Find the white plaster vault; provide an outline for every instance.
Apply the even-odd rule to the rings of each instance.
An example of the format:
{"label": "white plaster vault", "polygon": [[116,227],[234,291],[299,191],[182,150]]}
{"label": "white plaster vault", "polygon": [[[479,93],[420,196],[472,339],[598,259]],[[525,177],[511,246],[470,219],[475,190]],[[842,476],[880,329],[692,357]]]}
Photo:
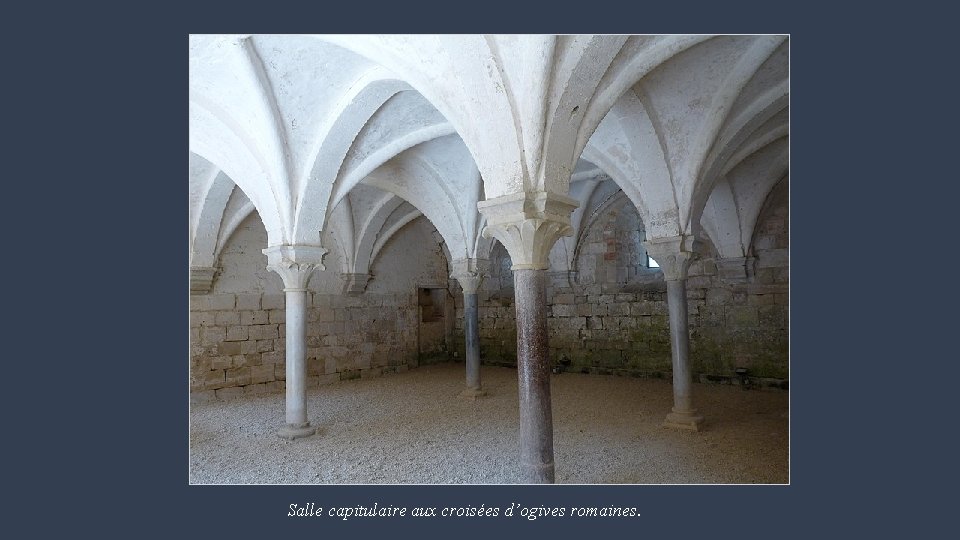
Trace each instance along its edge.
{"label": "white plaster vault", "polygon": [[708,237],[722,259],[747,257],[757,217],[769,191],[788,172],[788,39],[784,36],[427,36],[194,35],[189,38],[190,263],[198,293],[213,279],[220,251],[241,222],[255,210],[267,230],[268,245],[322,246],[325,230],[343,255],[339,269],[356,292],[381,248],[402,225],[423,214],[439,232],[450,259],[487,258],[492,241],[481,234],[484,224],[477,202],[526,193],[546,193],[574,198],[578,205],[570,219],[570,235],[535,249],[549,251],[551,270],[569,270],[584,219],[606,200],[601,181],[608,179],[629,198],[641,215],[648,238]]}

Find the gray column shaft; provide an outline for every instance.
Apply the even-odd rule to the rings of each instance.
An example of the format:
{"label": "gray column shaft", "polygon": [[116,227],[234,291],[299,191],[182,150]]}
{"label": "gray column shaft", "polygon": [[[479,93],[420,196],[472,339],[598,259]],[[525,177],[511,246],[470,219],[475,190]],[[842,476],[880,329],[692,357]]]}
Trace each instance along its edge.
{"label": "gray column shaft", "polygon": [[550,366],[546,317],[546,271],[522,269],[514,272],[516,299],[518,382],[519,380],[521,481],[525,483],[554,483],[554,463],[552,417],[550,386]]}
{"label": "gray column shaft", "polygon": [[466,350],[466,386],[471,389],[479,390],[481,388],[479,346],[478,317],[478,295],[475,293],[469,294],[464,292],[464,314]]}
{"label": "gray column shaft", "polygon": [[693,412],[691,396],[691,374],[689,366],[689,340],[687,302],[685,283],[685,279],[667,281],[667,289],[673,372],[674,402],[674,412],[681,413]]}

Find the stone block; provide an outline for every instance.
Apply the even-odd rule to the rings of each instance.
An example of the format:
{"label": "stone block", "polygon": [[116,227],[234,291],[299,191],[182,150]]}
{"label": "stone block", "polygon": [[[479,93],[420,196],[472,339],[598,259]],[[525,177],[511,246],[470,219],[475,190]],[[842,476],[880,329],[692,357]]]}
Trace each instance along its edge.
{"label": "stone block", "polygon": [[686,284],[687,289],[700,289],[707,288],[711,287],[712,283],[712,279],[707,276],[697,276],[688,278]]}
{"label": "stone block", "polygon": [[261,305],[261,294],[238,294],[236,297],[236,310],[259,310]]}
{"label": "stone block", "polygon": [[215,390],[207,390],[203,391],[191,392],[190,397],[190,403],[195,404],[208,403],[216,400]]}
{"label": "stone block", "polygon": [[372,353],[362,355],[355,357],[354,361],[354,365],[357,369],[366,370],[371,369],[372,354]]}
{"label": "stone block", "polygon": [[739,327],[756,327],[759,323],[758,312],[756,307],[748,306],[729,306],[725,308],[726,326]]}
{"label": "stone block", "polygon": [[229,326],[226,330],[226,335],[224,341],[229,342],[237,342],[246,341],[248,337],[247,327],[243,326]]}
{"label": "stone block", "polygon": [[755,273],[755,282],[758,284],[769,285],[774,283],[774,268],[758,268]]}
{"label": "stone block", "polygon": [[738,306],[744,306],[748,304],[748,295],[746,291],[740,290],[734,290],[732,296],[732,304]]}
{"label": "stone block", "polygon": [[706,290],[702,289],[688,289],[686,290],[688,300],[692,299],[693,300],[706,300]]}
{"label": "stone block", "polygon": [[226,381],[228,385],[239,386],[250,384],[251,371],[251,367],[242,367],[238,368],[233,368],[225,371]]}
{"label": "stone block", "polygon": [[574,294],[556,294],[553,299],[553,304],[574,304]]}
{"label": "stone block", "polygon": [[357,379],[359,379],[361,376],[360,370],[345,370],[340,372],[340,380],[343,381]]}
{"label": "stone block", "polygon": [[246,386],[242,387],[245,394],[263,394],[268,393],[268,389],[266,384],[251,384]]}
{"label": "stone block", "polygon": [[378,367],[376,368],[363,369],[361,372],[361,378],[366,379],[377,378],[383,375],[383,369]]}
{"label": "stone block", "polygon": [[227,400],[234,399],[241,396],[245,393],[243,387],[229,387],[215,390],[216,397],[221,400]]}
{"label": "stone block", "polygon": [[224,340],[226,336],[226,332],[225,328],[219,327],[204,327],[201,331],[201,345],[216,345]]}
{"label": "stone block", "polygon": [[607,314],[611,316],[626,316],[630,314],[630,308],[629,303],[624,302],[620,302],[607,305]]}
{"label": "stone block", "polygon": [[697,311],[698,322],[699,326],[712,327],[718,327],[723,325],[724,319],[722,306],[700,306]]}
{"label": "stone block", "polygon": [[197,296],[191,295],[189,299],[189,310],[192,312],[197,311],[201,311],[205,305],[205,303],[202,296]]}
{"label": "stone block", "polygon": [[340,377],[338,373],[333,373],[331,374],[322,374],[317,376],[317,382],[318,386],[329,385],[340,381]]}
{"label": "stone block", "polygon": [[260,355],[262,364],[283,364],[285,361],[285,355],[281,353],[277,352],[267,352]]}
{"label": "stone block", "polygon": [[[256,345],[256,352],[260,353],[276,351],[279,352],[275,345],[275,340],[271,339],[263,339],[255,341]],[[253,336],[250,338],[253,339]]]}
{"label": "stone block", "polygon": [[731,304],[733,301],[733,292],[727,289],[721,288],[712,288],[706,291],[706,301],[708,305],[722,305]]}
{"label": "stone block", "polygon": [[255,384],[271,382],[275,380],[274,366],[270,364],[265,364],[267,365],[255,366],[250,367],[250,383]]}
{"label": "stone block", "polygon": [[776,305],[767,305],[758,307],[759,321],[759,325],[764,327],[779,328],[786,328],[786,311],[784,306]]}
{"label": "stone block", "polygon": [[205,310],[209,311],[234,310],[236,298],[234,294],[212,294],[208,295],[202,296]]}
{"label": "stone block", "polygon": [[251,366],[258,366],[262,365],[262,355],[258,353],[251,354],[244,354],[242,355],[244,359],[242,365]]}
{"label": "stone block", "polygon": [[338,363],[337,359],[331,356],[327,355],[322,358],[324,364],[324,368],[323,372],[327,374],[336,373],[338,370]]}
{"label": "stone block", "polygon": [[216,317],[214,312],[190,312],[190,327],[208,327],[215,326],[216,322],[215,321]]}
{"label": "stone block", "polygon": [[274,366],[274,374],[276,380],[285,380],[285,363],[275,363]]}
{"label": "stone block", "polygon": [[268,325],[264,324],[264,325],[249,326],[248,331],[249,339],[264,340],[271,340],[279,338],[278,325]]}
{"label": "stone block", "polygon": [[263,294],[261,298],[261,305],[259,309],[265,310],[276,309],[285,309],[285,294]]}
{"label": "stone block", "polygon": [[285,383],[282,381],[275,381],[265,384],[268,393],[280,393],[285,391]]}
{"label": "stone block", "polygon": [[269,324],[269,312],[260,310],[258,311],[240,311],[240,324],[245,326],[256,325],[264,325]]}
{"label": "stone block", "polygon": [[749,294],[748,297],[748,305],[755,306],[771,305],[775,303],[775,298],[774,294]]}
{"label": "stone block", "polygon": [[241,350],[240,343],[235,341],[232,342],[226,341],[219,343],[217,347],[219,354],[224,355],[237,355],[241,354]]}
{"label": "stone block", "polygon": [[577,306],[570,304],[555,304],[553,307],[553,317],[572,317],[576,316],[577,312]]}
{"label": "stone block", "polygon": [[231,356],[227,355],[223,355],[221,356],[214,356],[209,359],[209,365],[210,369],[217,370],[224,370],[233,367],[233,361]]}
{"label": "stone block", "polygon": [[271,310],[267,313],[269,313],[269,323],[274,324],[285,323],[285,310]]}
{"label": "stone block", "polygon": [[776,235],[772,234],[762,234],[757,236],[754,240],[753,248],[759,252],[764,250],[768,250],[772,249],[776,247]]}
{"label": "stone block", "polygon": [[207,372],[204,376],[204,386],[208,389],[213,389],[220,388],[226,385],[225,378],[225,370],[220,369],[218,370],[214,370]]}
{"label": "stone block", "polygon": [[241,354],[247,354],[258,353],[257,347],[257,343],[254,339],[254,341],[241,341]]}

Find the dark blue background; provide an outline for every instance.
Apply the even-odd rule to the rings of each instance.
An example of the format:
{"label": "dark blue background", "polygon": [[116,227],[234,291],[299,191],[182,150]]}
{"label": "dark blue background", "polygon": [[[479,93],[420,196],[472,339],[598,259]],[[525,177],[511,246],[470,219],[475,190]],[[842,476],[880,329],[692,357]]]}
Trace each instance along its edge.
{"label": "dark blue background", "polygon": [[[614,3],[547,4],[542,10],[513,3],[439,4],[431,10],[411,3],[334,5],[231,2],[182,8],[161,4],[7,8],[4,41],[6,295],[5,376],[6,515],[38,536],[86,532],[125,536],[244,537],[291,534],[368,536],[411,532],[486,537],[508,532],[603,538],[617,532],[639,537],[808,537],[812,534],[930,537],[955,505],[931,490],[951,488],[945,456],[951,456],[956,364],[951,313],[956,297],[951,285],[955,259],[947,191],[958,175],[941,163],[956,152],[954,84],[948,65],[931,59],[955,47],[941,26],[952,18],[917,8],[821,9],[806,3],[637,3],[618,8]],[[187,133],[187,34],[251,32],[637,33],[791,33],[791,486],[188,486]],[[370,505],[400,506],[607,506],[637,506],[640,519],[350,519],[287,519],[288,504]]]}

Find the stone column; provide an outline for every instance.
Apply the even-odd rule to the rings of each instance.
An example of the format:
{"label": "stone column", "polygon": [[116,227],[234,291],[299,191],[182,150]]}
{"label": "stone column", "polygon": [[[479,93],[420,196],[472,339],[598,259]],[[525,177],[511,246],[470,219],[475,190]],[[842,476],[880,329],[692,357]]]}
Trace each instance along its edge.
{"label": "stone column", "polygon": [[486,394],[481,385],[480,368],[479,341],[478,302],[477,292],[484,276],[484,271],[488,265],[489,261],[482,259],[461,259],[453,261],[453,271],[450,277],[459,281],[464,297],[464,316],[466,380],[466,387],[460,395],[469,399],[475,399]]}
{"label": "stone column", "polygon": [[649,255],[658,262],[666,280],[670,330],[673,373],[674,405],[671,413],[667,415],[664,426],[698,431],[703,419],[693,407],[691,393],[692,379],[689,364],[689,338],[686,287],[687,270],[694,254],[693,237],[656,238],[644,242]]}
{"label": "stone column", "polygon": [[506,248],[512,259],[516,292],[517,356],[520,415],[520,482],[534,484],[553,483],[555,476],[553,445],[552,412],[550,392],[550,365],[548,336],[546,322],[546,273],[549,251],[560,236],[572,234],[569,216],[578,203],[569,197],[545,192],[530,192],[509,195],[478,203],[478,208],[488,221],[483,233],[487,237],[493,236]]}
{"label": "stone column", "polygon": [[306,408],[306,334],[307,282],[315,269],[323,270],[322,258],[326,250],[317,246],[304,246],[282,245],[267,248],[262,252],[268,256],[268,269],[277,272],[283,280],[286,305],[285,327],[286,331],[286,422],[277,433],[279,437],[291,440],[313,435],[316,431],[310,424]]}

